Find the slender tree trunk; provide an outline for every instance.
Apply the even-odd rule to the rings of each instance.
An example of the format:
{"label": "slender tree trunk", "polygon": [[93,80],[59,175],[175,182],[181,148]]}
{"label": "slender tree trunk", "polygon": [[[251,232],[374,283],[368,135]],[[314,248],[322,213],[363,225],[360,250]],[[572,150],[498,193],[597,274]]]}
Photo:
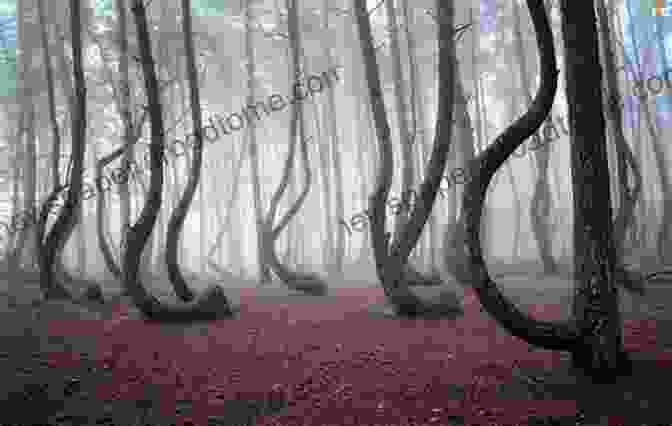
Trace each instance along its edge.
{"label": "slender tree trunk", "polygon": [[[133,132],[131,96],[131,88],[129,68],[129,54],[127,21],[126,0],[116,0],[115,5],[119,23],[118,30],[119,52],[119,65],[120,81],[119,85],[121,98],[121,103],[120,113],[124,128],[123,138],[126,149],[124,152],[122,162],[122,170],[129,174],[131,165],[135,163],[134,150],[130,147],[131,143],[131,136]],[[125,178],[119,184],[120,215],[121,231],[121,247],[122,257],[126,242],[126,233],[130,225],[131,211],[131,201],[128,178]],[[139,130],[143,127],[141,122],[138,128]]]}
{"label": "slender tree trunk", "polygon": [[365,0],[354,0],[354,9],[368,86],[371,111],[374,118],[380,151],[380,159],[375,191],[369,198],[369,207],[371,214],[371,235],[377,274],[386,296],[399,315],[412,316],[430,314],[462,312],[456,298],[428,304],[411,292],[406,281],[404,271],[410,253],[417,243],[436,198],[450,147],[453,123],[454,79],[454,48],[453,31],[454,6],[452,1],[437,1],[439,36],[439,104],[434,146],[426,176],[420,187],[420,194],[417,198],[416,205],[406,226],[390,244],[391,233],[386,232],[385,206],[392,181],[394,165],[390,131],[385,108],[369,19]]}
{"label": "slender tree trunk", "polygon": [[[257,236],[257,253],[259,269],[259,279],[261,284],[271,282],[270,270],[264,258],[264,249],[263,245],[264,241],[264,225],[261,189],[260,183],[259,172],[260,167],[258,155],[258,145],[255,126],[250,125],[248,129],[250,164],[252,177],[253,201],[254,205]],[[256,95],[255,92],[255,63],[253,45],[253,19],[252,0],[246,0],[245,9],[245,27],[246,29],[245,38],[247,81],[247,89],[248,93],[246,101],[248,105],[254,105]]]}
{"label": "slender tree trunk", "polygon": [[67,240],[75,226],[78,211],[81,207],[82,174],[83,174],[86,145],[87,117],[86,108],[86,90],[83,66],[83,57],[82,34],[80,0],[70,0],[70,27],[72,34],[73,66],[74,82],[74,95],[71,99],[71,105],[75,107],[71,110],[72,162],[71,175],[65,202],[51,230],[46,236],[40,259],[40,283],[45,298],[72,298],[64,286],[56,280],[54,266]]}
{"label": "slender tree trunk", "polygon": [[[542,145],[541,138],[537,132],[532,137],[536,148],[530,147],[536,162],[538,174],[535,184],[529,212],[531,221],[533,235],[537,245],[545,274],[556,274],[558,267],[552,255],[551,238],[548,221],[550,214],[550,189],[548,183],[548,173],[549,153],[548,149],[541,149]],[[532,101],[531,88],[529,82],[529,71],[524,49],[519,7],[517,2],[513,2],[514,29],[516,50],[524,98],[528,106]],[[546,120],[546,126],[552,126],[552,109]]]}
{"label": "slender tree trunk", "polygon": [[[264,220],[264,228],[263,241],[264,257],[273,271],[283,283],[293,290],[297,290],[316,295],[324,295],[327,290],[326,282],[315,273],[293,272],[279,261],[275,252],[275,244],[281,232],[296,215],[305,201],[310,189],[312,176],[309,163],[307,141],[305,135],[302,103],[296,100],[291,106],[288,145],[288,154],[284,165],[280,183],[271,198],[269,208]],[[274,226],[277,209],[281,198],[287,188],[294,164],[295,149],[297,136],[300,142],[304,180],[304,186],[298,197],[290,206],[285,214],[279,221],[278,225]],[[302,52],[299,34],[298,8],[297,0],[287,0],[289,38],[293,67],[292,74],[297,80],[302,75],[301,64]]]}
{"label": "slender tree trunk", "polygon": [[[644,289],[641,277],[637,280],[633,274],[628,274],[623,265],[625,252],[624,245],[628,234],[628,230],[632,224],[635,208],[641,192],[642,184],[642,177],[632,151],[624,136],[620,105],[622,101],[619,91],[615,57],[612,46],[610,23],[604,0],[597,0],[597,11],[600,22],[600,28],[601,44],[605,69],[607,90],[607,112],[616,152],[616,157],[618,177],[619,201],[620,205],[613,226],[617,268],[625,280],[621,281],[624,289],[633,290],[641,294]],[[634,187],[630,188],[628,172],[628,166],[633,174]],[[629,280],[627,275],[632,275]]]}

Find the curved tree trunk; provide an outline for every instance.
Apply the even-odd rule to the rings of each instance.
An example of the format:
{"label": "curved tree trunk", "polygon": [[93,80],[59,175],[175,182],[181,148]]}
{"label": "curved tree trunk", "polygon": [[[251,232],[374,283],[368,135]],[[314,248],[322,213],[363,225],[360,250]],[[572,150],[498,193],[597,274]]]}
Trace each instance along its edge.
{"label": "curved tree trunk", "polygon": [[[284,166],[281,181],[271,199],[268,212],[264,220],[262,240],[265,260],[281,281],[289,288],[316,295],[324,295],[328,289],[326,283],[318,274],[292,271],[278,260],[275,250],[275,244],[281,232],[296,215],[306,199],[310,189],[312,177],[308,156],[308,149],[304,129],[303,110],[301,102],[293,102],[291,108],[291,119],[289,131],[288,152]],[[293,168],[297,135],[301,147],[304,181],[304,187],[298,197],[280,220],[277,226],[273,227],[279,202],[287,187]],[[299,38],[297,0],[287,0],[289,39],[292,53],[293,73],[297,79],[300,75],[301,44]]]}
{"label": "curved tree trunk", "polygon": [[[566,46],[568,101],[571,122],[574,128],[573,137],[582,138],[573,144],[572,159],[575,201],[575,238],[577,270],[581,293],[575,296],[575,321],[558,323],[535,320],[506,299],[489,276],[480,245],[480,223],[484,198],[490,180],[496,171],[524,140],[536,131],[550,111],[557,86],[557,74],[553,37],[543,4],[540,0],[526,0],[532,17],[540,53],[541,84],[538,92],[528,111],[500,135],[490,147],[476,158],[472,166],[474,177],[467,185],[464,196],[465,211],[467,215],[468,244],[476,293],[484,309],[507,331],[533,345],[552,350],[572,351],[574,365],[582,369],[597,381],[608,381],[620,372],[629,370],[629,363],[621,345],[617,295],[613,278],[613,246],[610,241],[611,221],[599,220],[611,216],[608,192],[603,189],[608,186],[604,133],[598,143],[594,143],[595,127],[603,132],[604,122],[601,116],[600,77],[592,3],[584,3],[562,1],[563,31]],[[594,77],[581,85],[575,74],[580,71],[584,75]],[[591,117],[577,115],[577,104],[582,102],[582,113]],[[570,19],[578,23],[571,33],[568,24]],[[592,40],[588,46],[585,39]]]}
{"label": "curved tree trunk", "polygon": [[[406,102],[408,98],[406,94],[402,66],[400,40],[395,4],[394,0],[387,0],[386,5],[386,10],[392,60],[392,70],[394,81],[394,91],[396,120],[399,136],[399,143],[401,147],[402,169],[402,182],[401,186],[402,206],[409,201],[403,198],[408,196],[413,189],[415,172],[414,167],[414,157],[413,136],[409,128],[407,117],[408,113]],[[437,277],[426,277],[418,271],[411,263],[407,262],[405,266],[405,278],[409,285],[437,285]],[[402,208],[396,216],[395,231],[395,239],[399,236],[408,222],[410,215],[410,209]],[[415,102],[412,97],[409,102]]]}
{"label": "curved tree trunk", "polygon": [[[121,269],[115,260],[109,243],[106,237],[108,233],[105,228],[105,211],[106,191],[102,184],[103,171],[105,167],[128,151],[133,149],[133,144],[139,140],[140,132],[144,123],[147,114],[144,114],[135,134],[126,139],[131,142],[117,149],[111,153],[96,161],[95,173],[96,201],[97,221],[96,221],[98,241],[98,246],[101,251],[102,256],[106,266],[116,279],[122,280],[122,274]],[[131,174],[130,166],[125,157],[123,165],[118,175],[119,185],[125,183],[127,184]],[[122,227],[122,236],[125,231]]]}
{"label": "curved tree trunk", "polygon": [[[469,286],[471,280],[469,275],[468,256],[466,245],[465,216],[463,212],[457,218],[449,218],[449,222],[442,230],[444,242],[443,257],[444,268],[463,286]],[[468,111],[468,102],[465,95],[457,55],[454,59],[456,100],[455,104],[456,112],[456,123],[460,130],[460,139],[456,151],[461,153],[461,164],[467,172],[466,166],[474,158],[474,133],[471,118]],[[452,191],[456,194],[458,190],[458,186],[451,177],[450,181],[453,188]]]}
{"label": "curved tree trunk", "polygon": [[[188,302],[194,299],[195,293],[188,286],[177,264],[177,249],[184,223],[195,194],[201,176],[203,149],[202,118],[196,61],[195,59],[193,38],[191,24],[190,0],[182,0],[182,4],[184,16],[183,28],[187,66],[187,73],[190,84],[190,98],[194,139],[192,166],[184,193],[177,206],[173,212],[169,221],[166,239],[166,263],[168,276],[178,297],[182,300]],[[205,212],[201,210],[199,215],[203,216]]]}
{"label": "curved tree trunk", "polygon": [[374,118],[379,147],[380,159],[375,191],[369,198],[369,207],[371,214],[371,235],[377,274],[388,300],[394,307],[398,315],[411,316],[462,311],[456,299],[449,303],[427,303],[414,294],[409,288],[403,271],[411,251],[416,245],[434,203],[445,166],[451,142],[454,93],[454,51],[453,28],[454,6],[452,1],[437,1],[439,36],[439,103],[434,146],[426,176],[420,187],[420,194],[408,222],[390,244],[391,233],[386,232],[385,206],[391,185],[393,172],[393,155],[389,126],[384,105],[378,68],[372,39],[371,28],[365,0],[354,0],[354,8],[370,97],[370,105]]}
{"label": "curved tree trunk", "polygon": [[[238,198],[239,186],[240,179],[243,161],[245,157],[246,145],[243,143],[241,147],[238,159],[235,168],[233,168],[233,181],[229,198],[226,205],[226,217],[222,220],[218,207],[218,221],[220,225],[220,230],[215,238],[215,242],[211,247],[207,255],[208,265],[219,273],[225,275],[223,273],[224,269],[211,259],[218,249],[221,250],[221,246],[223,242],[223,237],[224,233],[231,232],[231,223],[234,210],[234,205]],[[229,245],[229,252],[231,252],[232,245]]]}
{"label": "curved tree trunk", "polygon": [[[151,45],[145,8],[142,0],[133,0],[132,11],[135,16],[140,54],[151,123],[150,168],[150,189],[137,222],[130,226],[127,235],[127,246],[124,253],[123,274],[125,284],[129,289],[133,302],[149,320],[184,322],[232,316],[233,311],[221,287],[212,285],[187,304],[171,304],[160,301],[146,290],[141,282],[138,274],[142,252],[155,224],[162,201],[163,179],[164,136],[162,107],[159,97],[159,90],[154,61],[151,52]],[[182,5],[186,21],[191,11],[189,0],[183,0]],[[202,128],[197,128],[194,132],[200,132]]]}
{"label": "curved tree trunk", "polygon": [[81,206],[82,175],[83,171],[86,145],[85,141],[87,128],[86,105],[86,90],[82,59],[82,35],[80,2],[76,0],[71,0],[69,4],[70,8],[73,58],[73,68],[75,87],[74,92],[70,98],[71,112],[72,154],[72,166],[70,180],[65,202],[51,230],[47,235],[41,248],[40,263],[40,283],[45,299],[54,298],[72,298],[66,288],[58,281],[54,267],[67,241],[75,227],[77,213]]}
{"label": "curved tree trunk", "polygon": [[513,335],[520,338],[533,345],[553,350],[569,350],[578,341],[579,331],[570,323],[555,323],[535,320],[507,300],[489,276],[482,253],[480,242],[480,224],[484,200],[489,182],[496,171],[527,137],[531,136],[539,127],[551,109],[557,85],[557,74],[553,36],[541,0],[526,0],[532,17],[540,51],[541,84],[535,97],[527,112],[509,127],[484,151],[473,160],[470,169],[472,179],[466,184],[463,196],[463,203],[467,226],[467,241],[473,286],[483,308],[502,326]]}

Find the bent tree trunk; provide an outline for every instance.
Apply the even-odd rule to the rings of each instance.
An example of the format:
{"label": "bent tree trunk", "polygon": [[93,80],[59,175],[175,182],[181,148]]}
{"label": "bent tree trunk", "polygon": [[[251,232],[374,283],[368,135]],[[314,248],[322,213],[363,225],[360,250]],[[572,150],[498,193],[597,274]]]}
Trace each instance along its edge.
{"label": "bent tree trunk", "polygon": [[[324,295],[327,290],[327,283],[317,273],[305,273],[291,270],[280,262],[275,251],[275,244],[281,232],[296,215],[306,199],[310,189],[312,177],[308,156],[307,141],[304,134],[303,108],[301,102],[293,102],[291,108],[291,120],[289,128],[288,153],[283,169],[283,175],[280,183],[271,199],[269,209],[261,228],[263,233],[261,238],[264,260],[282,282],[291,289],[301,291],[315,295]],[[273,227],[279,202],[287,187],[294,165],[295,150],[297,135],[300,142],[303,168],[304,184],[302,191],[274,229]],[[298,27],[297,0],[287,0],[289,38],[292,55],[294,77],[298,78],[300,74],[300,68],[301,48]]]}
{"label": "bent tree trunk", "polygon": [[76,0],[71,0],[69,4],[70,8],[70,19],[72,38],[73,62],[73,70],[75,86],[74,92],[70,98],[71,112],[72,158],[71,180],[63,207],[60,211],[52,228],[38,249],[40,268],[40,283],[45,299],[54,298],[73,298],[58,279],[54,266],[58,262],[63,249],[75,226],[78,210],[81,206],[82,177],[86,145],[85,141],[86,133],[86,91],[82,57],[81,17],[80,2]]}
{"label": "bent tree trunk", "polygon": [[[168,276],[178,297],[187,303],[195,298],[195,292],[189,288],[177,263],[177,250],[181,232],[201,176],[203,149],[203,130],[198,77],[197,72],[191,23],[190,0],[182,0],[182,6],[185,13],[184,17],[183,30],[187,63],[187,73],[190,85],[190,103],[194,138],[192,166],[184,193],[177,206],[173,212],[169,221],[166,238],[166,252],[165,257]],[[202,208],[199,214],[203,216],[205,212]],[[201,233],[206,232],[202,228]],[[188,137],[186,142],[188,146]]]}
{"label": "bent tree trunk", "polygon": [[[392,55],[392,70],[394,81],[394,91],[396,118],[401,149],[402,167],[402,181],[401,190],[402,194],[410,194],[414,183],[414,146],[413,136],[409,128],[407,107],[406,103],[408,97],[406,93],[403,72],[399,31],[399,25],[397,21],[395,1],[387,0],[386,5],[387,20],[389,31],[390,47]],[[421,273],[408,261],[404,269],[405,280],[412,286],[428,286],[440,284],[440,279],[437,279],[438,273],[430,277]],[[408,222],[410,211],[403,207],[396,216],[395,233],[400,233]],[[414,101],[411,96],[410,102]]]}
{"label": "bent tree trunk", "polygon": [[[600,89],[593,6],[591,1],[584,6],[577,2],[562,1],[563,31],[566,45],[568,70],[567,80],[570,121],[574,127],[572,158],[575,200],[575,246],[578,252],[576,258],[580,292],[575,299],[575,320],[567,322],[550,322],[533,319],[505,298],[488,274],[480,244],[480,223],[487,186],[495,172],[523,141],[537,130],[551,109],[557,86],[557,74],[553,38],[542,0],[527,0],[535,31],[540,54],[541,81],[539,90],[527,112],[502,133],[472,164],[473,178],[465,187],[464,204],[467,218],[468,245],[475,291],[483,308],[507,331],[533,345],[546,349],[572,352],[574,366],[580,368],[596,381],[609,381],[622,371],[628,371],[629,363],[621,346],[618,308],[613,276],[613,246],[610,241],[611,221],[599,219],[611,216],[608,194],[608,181]],[[575,33],[568,33],[568,19],[577,21]],[[579,89],[577,75],[590,76],[594,79],[584,79],[586,84]],[[597,144],[594,138],[596,126],[603,137]],[[582,116],[578,115],[577,106],[581,106]],[[601,202],[592,204],[591,198]],[[593,41],[586,46],[586,40]]]}
{"label": "bent tree trunk", "polygon": [[422,300],[409,289],[404,272],[410,252],[416,245],[434,203],[445,166],[451,142],[454,89],[454,51],[453,28],[454,6],[452,1],[437,1],[439,50],[439,102],[434,145],[426,176],[420,187],[420,192],[416,206],[404,227],[395,234],[394,240],[390,242],[391,234],[386,231],[385,205],[391,185],[393,170],[393,156],[389,126],[383,99],[378,67],[372,39],[371,28],[365,0],[354,0],[354,8],[369,92],[370,106],[374,119],[379,147],[380,159],[375,191],[369,198],[369,210],[371,214],[371,236],[377,274],[388,300],[394,307],[398,315],[413,316],[461,311],[458,300],[454,296],[449,303],[429,303]]}
{"label": "bent tree trunk", "polygon": [[[529,212],[530,216],[532,233],[538,248],[540,258],[544,268],[544,274],[555,275],[558,271],[558,266],[552,254],[552,237],[549,224],[551,195],[548,180],[549,149],[539,150],[542,146],[540,134],[536,133],[532,137],[536,145],[533,151],[533,156],[537,166],[537,178],[535,183]],[[515,41],[516,53],[520,74],[520,82],[525,102],[529,104],[532,99],[528,68],[523,42],[519,5],[514,1],[513,8]],[[546,120],[546,125],[550,127],[552,123],[549,113]]]}
{"label": "bent tree trunk", "polygon": [[[470,286],[470,281],[467,250],[466,245],[466,225],[464,212],[456,221],[451,217],[442,230],[444,239],[443,260],[444,268],[463,286]],[[459,63],[455,55],[454,60],[456,100],[455,104],[456,112],[456,122],[459,129],[460,138],[455,153],[461,154],[461,165],[466,165],[474,158],[474,136],[472,123],[468,111],[468,101],[465,95],[460,73]],[[452,187],[451,193],[457,194],[458,184],[451,173],[450,180]],[[464,186],[460,189],[464,192]],[[458,207],[455,206],[455,213]]]}
{"label": "bent tree trunk", "polygon": [[[232,316],[233,311],[221,287],[212,285],[188,304],[171,304],[160,301],[145,289],[139,278],[139,269],[142,252],[155,224],[162,201],[163,177],[164,137],[162,108],[159,97],[159,90],[154,61],[151,52],[151,45],[145,8],[142,0],[133,0],[132,7],[137,29],[139,48],[151,123],[150,167],[150,189],[137,222],[131,225],[127,233],[127,246],[123,256],[123,278],[134,303],[149,320],[184,322]],[[183,0],[183,12],[187,20],[191,9],[188,0]]]}

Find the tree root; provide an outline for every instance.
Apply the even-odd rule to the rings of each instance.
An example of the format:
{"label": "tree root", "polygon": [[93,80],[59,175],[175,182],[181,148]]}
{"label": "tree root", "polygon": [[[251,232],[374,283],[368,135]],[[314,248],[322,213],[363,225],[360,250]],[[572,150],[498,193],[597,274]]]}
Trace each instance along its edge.
{"label": "tree root", "polygon": [[150,294],[142,298],[141,302],[136,304],[147,320],[152,321],[168,323],[185,323],[201,321],[206,321],[233,317],[236,310],[232,308],[222,288],[216,285],[212,285],[207,288],[192,301],[187,303],[181,303],[177,304],[160,301]]}
{"label": "tree root", "polygon": [[433,286],[438,286],[443,284],[438,272],[437,270],[432,271],[431,275],[424,275],[419,272],[413,267],[407,264],[404,271],[404,280],[406,281],[407,285],[412,287],[417,286],[422,286],[426,287]]}
{"label": "tree root", "polygon": [[324,280],[316,274],[312,273],[290,273],[286,279],[283,279],[283,283],[290,289],[299,291],[314,296],[323,296],[327,294],[328,288],[326,281]]}

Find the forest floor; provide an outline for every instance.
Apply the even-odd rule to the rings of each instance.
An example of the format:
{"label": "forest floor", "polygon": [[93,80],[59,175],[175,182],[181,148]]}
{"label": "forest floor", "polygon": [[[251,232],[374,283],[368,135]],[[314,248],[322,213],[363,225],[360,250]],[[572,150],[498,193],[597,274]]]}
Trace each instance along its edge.
{"label": "forest floor", "polygon": [[[231,425],[361,426],[378,425],[672,425],[669,394],[665,389],[672,377],[672,285],[651,285],[645,298],[622,295],[624,344],[634,360],[634,374],[613,385],[594,385],[572,372],[567,354],[535,349],[502,331],[483,311],[471,290],[455,289],[463,298],[464,315],[453,319],[427,320],[400,320],[387,315],[382,290],[372,283],[334,283],[329,297],[310,297],[283,290],[277,282],[256,290],[254,283],[239,282],[238,288],[225,287],[240,310],[234,319],[187,325],[158,325],[145,322],[126,299],[100,307],[60,302],[32,303],[41,298],[35,279],[0,280],[0,426],[58,425]],[[555,277],[510,276],[499,279],[506,294],[538,318],[561,319],[567,315],[571,293],[568,281]],[[417,291],[426,298],[438,294],[439,288],[424,288]],[[119,291],[118,285],[105,286],[106,297]]]}

